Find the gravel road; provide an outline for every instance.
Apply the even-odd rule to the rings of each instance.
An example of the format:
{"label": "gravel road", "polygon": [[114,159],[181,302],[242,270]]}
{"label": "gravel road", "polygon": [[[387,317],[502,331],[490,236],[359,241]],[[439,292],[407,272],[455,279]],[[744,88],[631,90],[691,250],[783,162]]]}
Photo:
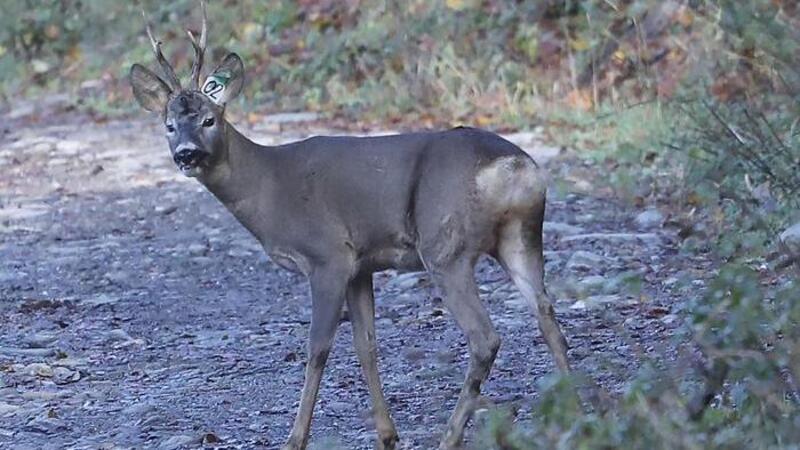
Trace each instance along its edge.
{"label": "gravel road", "polygon": [[[149,120],[95,122],[79,120],[59,125],[19,124],[0,135],[0,447],[8,449],[77,449],[278,448],[288,434],[302,383],[310,305],[305,279],[278,268],[264,256],[255,240],[200,185],[177,174],[171,163],[159,124]],[[536,143],[535,134],[521,133],[509,136],[549,166],[556,181],[548,206],[546,237],[548,280],[568,342],[572,364],[614,394],[645,358],[674,357],[672,331],[680,320],[680,304],[687,288],[676,280],[691,274],[701,286],[710,262],[678,254],[673,230],[653,224],[645,230],[633,220],[641,211],[627,209],[597,193],[592,180],[605,176],[598,169]],[[467,362],[465,341],[424,274],[375,274],[380,365],[387,397],[401,436],[402,449],[434,449],[458,393]],[[476,269],[480,290],[504,343],[484,392],[497,403],[519,407],[519,420],[524,420],[537,396],[537,380],[554,370],[551,357],[521,298],[497,264],[486,258]],[[350,326],[345,320],[340,328],[324,379],[312,429],[312,448],[371,449],[374,433],[365,388],[351,343]],[[281,120],[268,118],[246,127],[247,134],[264,143],[278,143],[316,133],[337,133],[316,122],[283,127]],[[478,425],[469,431],[473,444]]]}

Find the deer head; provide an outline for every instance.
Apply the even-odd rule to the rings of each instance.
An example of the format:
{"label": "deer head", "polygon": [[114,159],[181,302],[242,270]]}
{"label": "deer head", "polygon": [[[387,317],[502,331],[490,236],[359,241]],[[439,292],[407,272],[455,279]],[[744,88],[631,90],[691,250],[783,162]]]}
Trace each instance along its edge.
{"label": "deer head", "polygon": [[166,59],[161,49],[162,43],[154,36],[151,25],[144,12],[147,33],[157,60],[163,72],[163,78],[140,64],[134,64],[130,70],[130,80],[134,95],[140,105],[148,111],[161,113],[172,158],[179,169],[186,176],[195,177],[210,169],[218,161],[224,158],[227,147],[224,114],[226,104],[240,93],[244,79],[244,70],[241,58],[236,53],[229,53],[201,84],[201,73],[207,42],[207,17],[205,1],[201,1],[202,25],[199,37],[187,30],[195,54],[189,87],[183,88],[175,71]]}

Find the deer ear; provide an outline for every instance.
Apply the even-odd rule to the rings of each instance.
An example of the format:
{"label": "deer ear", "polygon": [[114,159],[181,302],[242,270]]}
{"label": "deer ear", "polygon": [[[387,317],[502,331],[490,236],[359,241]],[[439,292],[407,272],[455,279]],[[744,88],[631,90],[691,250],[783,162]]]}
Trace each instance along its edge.
{"label": "deer ear", "polygon": [[134,64],[130,70],[130,83],[133,89],[134,95],[140,105],[146,110],[153,112],[163,111],[171,93],[171,88],[155,74],[148,69],[139,64]]}
{"label": "deer ear", "polygon": [[244,67],[241,59],[236,53],[229,53],[206,79],[201,88],[201,92],[207,96],[210,100],[219,105],[223,106],[238,95],[242,89],[244,81]]}

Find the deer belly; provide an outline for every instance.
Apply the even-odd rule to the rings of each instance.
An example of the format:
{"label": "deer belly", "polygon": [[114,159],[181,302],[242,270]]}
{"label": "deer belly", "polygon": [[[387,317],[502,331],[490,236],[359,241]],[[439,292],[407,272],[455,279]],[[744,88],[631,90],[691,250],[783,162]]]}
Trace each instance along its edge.
{"label": "deer belly", "polygon": [[359,266],[373,271],[378,271],[388,269],[395,269],[403,271],[422,270],[423,266],[416,248],[403,246],[404,247],[386,247],[372,250],[362,256]]}

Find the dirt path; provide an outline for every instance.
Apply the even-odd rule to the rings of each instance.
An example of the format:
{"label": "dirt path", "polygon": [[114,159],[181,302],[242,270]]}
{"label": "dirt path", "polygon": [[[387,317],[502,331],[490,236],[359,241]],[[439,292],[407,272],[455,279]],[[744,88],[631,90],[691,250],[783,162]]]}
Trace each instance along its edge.
{"label": "dirt path", "polygon": [[[0,447],[10,449],[115,448],[277,448],[287,436],[301,386],[309,310],[305,280],[278,268],[264,256],[253,238],[198,184],[177,174],[169,160],[159,125],[149,121],[128,121],[80,126],[22,127],[4,135],[0,148]],[[681,296],[678,277],[695,273],[699,285],[708,262],[677,255],[672,231],[663,229],[637,230],[632,220],[636,213],[587,194],[597,173],[573,160],[556,158],[548,163],[563,192],[554,192],[549,203],[546,234],[549,285],[570,346],[572,364],[612,391],[635,370],[643,356],[671,355],[670,330],[676,325]],[[381,369],[387,397],[401,435],[402,448],[433,449],[456,397],[466,366],[465,343],[424,274],[375,274]],[[482,294],[504,343],[484,393],[499,403],[517,403],[522,421],[536,395],[536,380],[554,370],[550,355],[517,292],[494,263],[485,259],[476,270]],[[351,343],[348,323],[341,326],[324,380],[312,430],[312,446],[323,449],[336,442],[343,448],[372,448],[373,433],[366,393]],[[274,118],[246,131],[262,143],[276,143],[324,131],[312,125],[279,134]],[[531,134],[511,136],[541,159],[553,158],[553,152],[536,144]]]}

